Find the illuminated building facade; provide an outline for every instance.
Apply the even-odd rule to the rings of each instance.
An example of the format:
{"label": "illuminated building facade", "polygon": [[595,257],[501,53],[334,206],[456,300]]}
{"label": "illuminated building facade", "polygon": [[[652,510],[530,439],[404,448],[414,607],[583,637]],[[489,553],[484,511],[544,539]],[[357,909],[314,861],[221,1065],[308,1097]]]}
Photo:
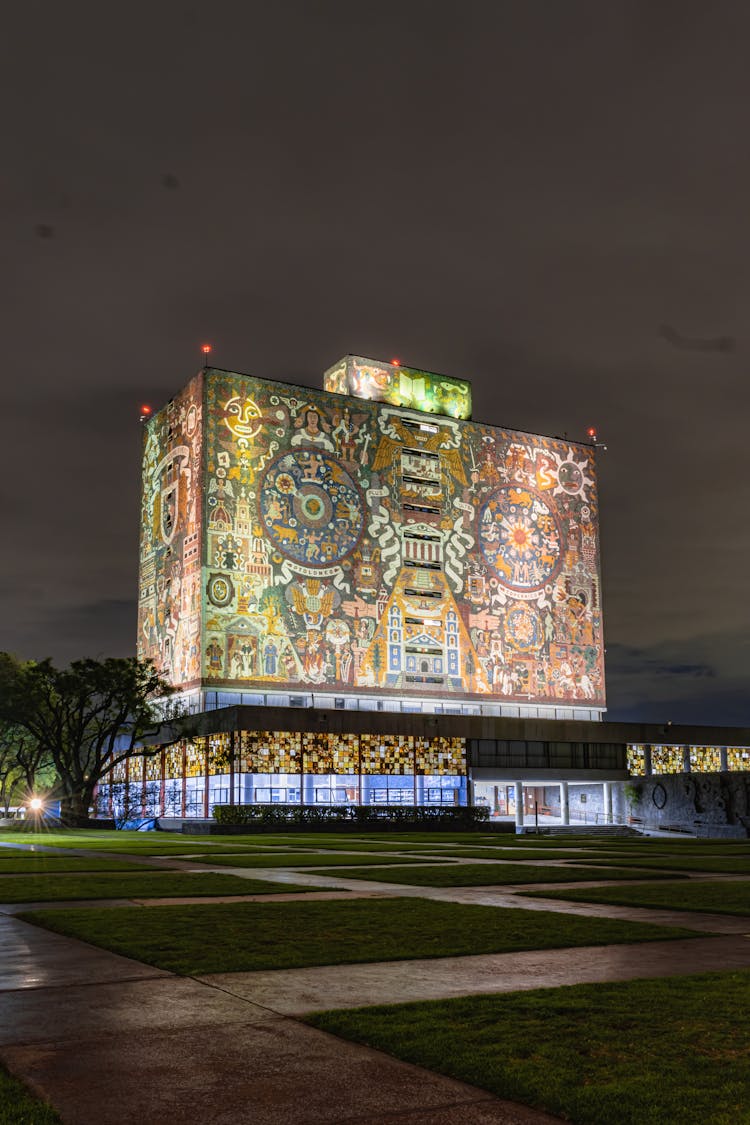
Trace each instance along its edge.
{"label": "illuminated building facade", "polygon": [[[483,805],[496,820],[514,819],[518,831],[535,824],[684,823],[690,829],[709,807],[727,822],[708,829],[743,835],[750,826],[750,731],[606,723],[594,446],[473,422],[469,383],[398,365],[349,355],[325,372],[323,392],[207,367],[144,426],[138,649],[175,685],[192,715],[190,736],[120,764],[96,794],[100,814],[208,818],[221,804],[366,807]],[[635,817],[622,783],[629,779],[640,803]]]}
{"label": "illuminated building facade", "polygon": [[471,421],[471,388],[466,381],[350,355],[325,372],[323,392],[207,367],[144,426],[138,652],[153,661],[197,710],[236,704],[306,706],[581,719],[600,719],[605,700],[596,482],[593,447]]}

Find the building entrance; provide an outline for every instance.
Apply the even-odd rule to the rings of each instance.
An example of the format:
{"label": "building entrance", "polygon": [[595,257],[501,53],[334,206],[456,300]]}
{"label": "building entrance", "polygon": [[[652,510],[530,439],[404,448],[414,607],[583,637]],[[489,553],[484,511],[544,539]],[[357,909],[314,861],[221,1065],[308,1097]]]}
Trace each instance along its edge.
{"label": "building entrance", "polygon": [[482,806],[489,807],[491,819],[498,818],[515,817],[516,808],[515,785],[502,783],[498,784],[481,783],[477,782],[475,786],[475,804]]}

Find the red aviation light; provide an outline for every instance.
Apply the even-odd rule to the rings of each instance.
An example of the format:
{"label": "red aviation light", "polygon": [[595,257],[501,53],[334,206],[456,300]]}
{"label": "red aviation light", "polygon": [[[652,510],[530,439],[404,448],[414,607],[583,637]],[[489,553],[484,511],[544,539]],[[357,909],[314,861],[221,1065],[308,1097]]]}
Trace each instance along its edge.
{"label": "red aviation light", "polygon": [[590,439],[595,442],[597,439],[597,431],[595,427],[591,427],[587,429],[587,434]]}
{"label": "red aviation light", "polygon": [[393,358],[391,361],[391,365],[395,367],[399,367],[400,365],[400,360],[397,358]]}
{"label": "red aviation light", "polygon": [[146,420],[150,417],[153,412],[151,406],[147,404],[143,404],[140,409],[140,421],[142,422]]}

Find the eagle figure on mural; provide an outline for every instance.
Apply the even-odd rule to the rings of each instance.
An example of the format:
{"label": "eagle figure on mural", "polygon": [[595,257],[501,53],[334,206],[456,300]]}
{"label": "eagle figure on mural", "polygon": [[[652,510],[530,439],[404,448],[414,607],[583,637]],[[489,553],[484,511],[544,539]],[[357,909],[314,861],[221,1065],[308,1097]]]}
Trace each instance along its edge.
{"label": "eagle figure on mural", "polygon": [[468,483],[459,448],[451,443],[451,435],[444,430],[439,429],[434,433],[420,431],[418,436],[405,425],[397,415],[392,415],[389,419],[389,428],[398,435],[399,441],[385,433],[381,436],[371,470],[377,472],[392,466],[396,462],[399,450],[404,446],[411,447],[418,441],[419,448],[428,453],[439,454],[447,466],[452,476],[464,485]]}
{"label": "eagle figure on mural", "polygon": [[297,584],[290,586],[290,592],[293,608],[304,619],[308,629],[320,629],[324,621],[329,617],[338,600],[336,592],[331,588],[326,589],[318,579],[306,579],[303,589]]}

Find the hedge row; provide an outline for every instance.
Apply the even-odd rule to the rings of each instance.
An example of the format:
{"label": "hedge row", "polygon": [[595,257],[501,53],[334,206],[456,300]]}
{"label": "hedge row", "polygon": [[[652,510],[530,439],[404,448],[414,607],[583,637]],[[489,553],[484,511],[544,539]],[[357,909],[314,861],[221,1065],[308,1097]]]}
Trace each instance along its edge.
{"label": "hedge row", "polygon": [[337,807],[256,805],[223,805],[214,807],[214,820],[219,827],[246,826],[250,829],[298,827],[308,829],[323,827],[327,829],[403,829],[409,827],[444,829],[472,829],[485,823],[489,817],[489,809],[485,807],[469,807],[447,808],[431,806],[375,808],[371,807]]}

